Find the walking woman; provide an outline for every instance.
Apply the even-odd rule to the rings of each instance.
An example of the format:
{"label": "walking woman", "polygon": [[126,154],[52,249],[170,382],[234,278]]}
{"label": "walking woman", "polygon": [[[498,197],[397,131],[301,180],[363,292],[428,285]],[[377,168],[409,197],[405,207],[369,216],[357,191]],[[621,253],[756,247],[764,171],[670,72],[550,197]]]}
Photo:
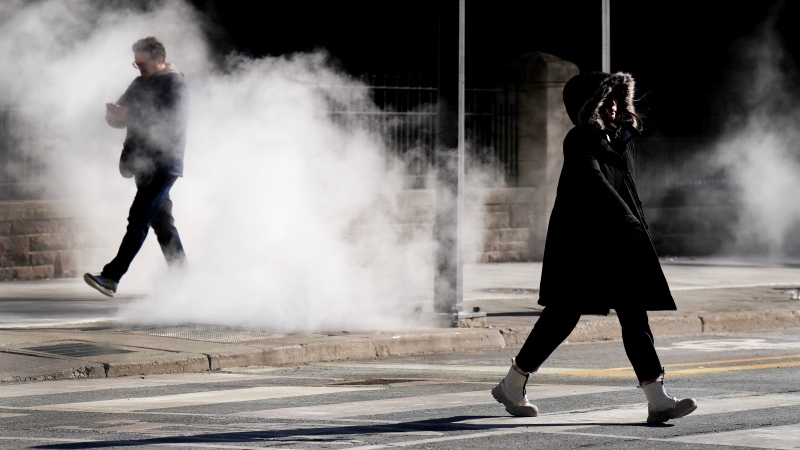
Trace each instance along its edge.
{"label": "walking woman", "polygon": [[[677,399],[667,394],[663,385],[664,371],[654,346],[653,336],[648,323],[647,311],[677,309],[650,237],[634,181],[633,140],[642,132],[642,120],[634,106],[635,81],[629,73],[591,72],[574,76],[564,87],[563,98],[567,112],[575,127],[569,131],[563,143],[564,161],[547,233],[541,277],[539,303],[544,309],[506,376],[492,391],[492,395],[514,416],[538,416],[538,408],[527,399],[525,388],[528,378],[570,334],[583,314],[616,312],[621,326],[624,348],[648,402],[648,423],[659,423],[685,416],[698,408],[695,399]],[[591,296],[576,294],[575,285],[591,286]]]}

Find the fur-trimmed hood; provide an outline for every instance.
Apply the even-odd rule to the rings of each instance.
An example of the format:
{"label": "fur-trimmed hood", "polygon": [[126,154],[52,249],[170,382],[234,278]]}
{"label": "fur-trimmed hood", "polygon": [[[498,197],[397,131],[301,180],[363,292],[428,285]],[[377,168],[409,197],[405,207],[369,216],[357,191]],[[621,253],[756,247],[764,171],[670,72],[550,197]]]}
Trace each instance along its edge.
{"label": "fur-trimmed hood", "polygon": [[577,75],[570,79],[564,87],[563,96],[564,103],[568,114],[573,123],[578,126],[606,132],[615,128],[606,122],[602,109],[609,97],[613,94],[622,100],[622,104],[618,105],[617,116],[617,122],[637,131],[642,131],[642,125],[637,118],[634,104],[635,82],[633,78],[629,73],[619,72],[612,74],[601,72],[591,72]]}

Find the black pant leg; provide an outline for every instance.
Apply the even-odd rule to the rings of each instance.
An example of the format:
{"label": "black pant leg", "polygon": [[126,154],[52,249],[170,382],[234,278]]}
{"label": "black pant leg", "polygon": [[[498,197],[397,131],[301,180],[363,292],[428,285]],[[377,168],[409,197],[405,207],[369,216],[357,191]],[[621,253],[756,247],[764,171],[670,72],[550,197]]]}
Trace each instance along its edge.
{"label": "black pant leg", "polygon": [[129,212],[127,229],[115,258],[103,268],[101,275],[118,282],[128,270],[131,263],[145,241],[151,223],[158,213],[162,205],[177,177],[164,175],[137,179],[137,191]]}
{"label": "black pant leg", "polygon": [[616,310],[621,325],[623,342],[626,353],[640,382],[655,379],[664,371],[655,348],[653,335],[648,322],[647,310],[637,308],[623,308]]}
{"label": "black pant leg", "polygon": [[168,194],[167,195],[152,222],[151,226],[156,235],[163,254],[167,262],[170,267],[182,265],[185,261],[186,257],[178,231],[174,224],[174,218],[172,214],[172,202]]}
{"label": "black pant leg", "polygon": [[569,335],[580,320],[581,312],[580,308],[556,306],[546,306],[538,319],[516,358],[516,365],[525,372],[535,372],[552,353]]}

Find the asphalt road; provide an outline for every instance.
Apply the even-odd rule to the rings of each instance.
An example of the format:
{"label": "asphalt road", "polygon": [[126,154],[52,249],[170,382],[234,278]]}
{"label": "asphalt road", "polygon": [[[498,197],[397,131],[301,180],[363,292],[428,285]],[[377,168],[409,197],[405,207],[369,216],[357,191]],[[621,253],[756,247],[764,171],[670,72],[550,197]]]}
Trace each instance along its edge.
{"label": "asphalt road", "polygon": [[533,448],[542,449],[589,448],[711,448],[800,448],[800,328],[771,333],[703,335],[656,339],[665,370],[668,393],[697,398],[700,407],[690,416],[659,426],[647,426],[644,395],[637,387],[620,341],[562,344],[541,371],[531,377],[527,394],[542,412],[538,418],[511,418],[488,392],[504,376],[516,347],[480,352],[375,359],[370,361],[310,364],[297,367],[261,367],[196,374],[53,381],[0,386],[0,448],[291,448],[295,449],[432,448]]}

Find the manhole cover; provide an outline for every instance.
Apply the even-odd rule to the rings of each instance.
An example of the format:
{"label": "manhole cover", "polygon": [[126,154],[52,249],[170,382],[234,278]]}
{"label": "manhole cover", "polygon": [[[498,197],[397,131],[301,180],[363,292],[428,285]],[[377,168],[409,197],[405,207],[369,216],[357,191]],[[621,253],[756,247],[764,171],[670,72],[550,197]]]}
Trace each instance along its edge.
{"label": "manhole cover", "polygon": [[234,343],[272,338],[281,336],[268,332],[247,330],[218,326],[196,325],[182,325],[176,326],[141,328],[124,329],[115,331],[123,332],[192,340],[221,343]]}
{"label": "manhole cover", "polygon": [[133,352],[132,350],[129,350],[83,343],[73,343],[69,344],[61,344],[46,346],[24,348],[27,350],[43,353],[69,357],[82,357]]}

